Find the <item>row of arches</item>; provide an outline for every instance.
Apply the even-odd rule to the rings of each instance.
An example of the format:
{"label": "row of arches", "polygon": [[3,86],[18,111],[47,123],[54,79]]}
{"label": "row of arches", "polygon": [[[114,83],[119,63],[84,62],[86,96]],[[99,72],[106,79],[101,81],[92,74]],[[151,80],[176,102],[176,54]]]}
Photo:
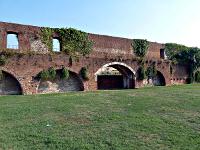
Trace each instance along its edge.
{"label": "row of arches", "polygon": [[[113,62],[104,65],[100,68],[97,71],[94,75],[95,81],[97,84],[97,89],[101,90],[122,89],[132,89],[136,87],[137,73],[132,68],[124,63],[118,62]],[[37,93],[49,93],[73,91],[83,91],[84,89],[84,85],[82,80],[78,74],[74,72],[70,71],[69,72],[69,78],[67,79],[62,79],[60,78],[61,70],[58,69],[56,72],[57,72],[56,78],[53,80],[40,80],[37,89]],[[0,80],[0,95],[23,94],[23,90],[21,86],[19,81],[12,75],[5,71],[2,71],[2,77]],[[163,86],[167,83],[165,83],[165,79],[161,72],[158,71],[157,76],[152,79],[151,80],[151,84],[155,86]]]}

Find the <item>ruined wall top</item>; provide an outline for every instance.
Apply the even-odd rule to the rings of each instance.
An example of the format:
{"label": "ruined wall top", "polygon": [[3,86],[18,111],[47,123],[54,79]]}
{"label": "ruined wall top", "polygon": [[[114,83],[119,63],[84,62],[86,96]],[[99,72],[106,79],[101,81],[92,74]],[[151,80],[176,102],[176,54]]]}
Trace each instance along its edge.
{"label": "ruined wall top", "polygon": [[[42,53],[47,53],[50,51],[47,46],[43,43],[40,36],[41,28],[41,27],[34,26],[30,25],[24,25],[12,23],[0,22],[0,49],[8,49],[7,40],[7,35],[10,34],[16,34],[18,39],[19,44],[17,50],[21,52],[30,52],[30,51]],[[89,34],[89,38],[94,42],[92,55],[95,56],[101,56],[101,54],[105,54],[113,56],[122,56],[127,55],[131,57],[133,57],[133,50],[131,45],[132,41],[132,39],[108,36],[105,35]],[[150,45],[147,54],[147,58],[154,59],[160,59],[160,50],[164,48],[163,44],[156,43],[154,42],[150,42]]]}

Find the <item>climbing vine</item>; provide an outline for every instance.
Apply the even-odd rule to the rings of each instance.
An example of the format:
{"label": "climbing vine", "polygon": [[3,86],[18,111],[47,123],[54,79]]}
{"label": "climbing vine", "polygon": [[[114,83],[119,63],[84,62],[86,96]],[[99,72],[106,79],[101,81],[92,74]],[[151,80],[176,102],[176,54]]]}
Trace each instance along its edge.
{"label": "climbing vine", "polygon": [[61,44],[61,50],[67,54],[71,56],[76,56],[79,54],[83,55],[84,56],[88,54],[92,51],[92,47],[93,43],[89,38],[88,34],[85,32],[71,28],[42,28],[41,30],[42,38],[42,42],[46,45],[47,45],[50,50],[52,50],[52,39],[53,33],[56,33],[59,37]]}
{"label": "climbing vine", "polygon": [[146,54],[149,47],[149,42],[147,40],[139,39],[134,39],[132,43],[133,51],[136,55],[137,56],[141,58],[144,58]]}
{"label": "climbing vine", "polygon": [[173,43],[169,43],[165,44],[165,49],[167,57],[174,62],[176,62],[180,64],[184,64],[188,65],[189,68],[188,71],[189,76],[187,80],[188,83],[192,83],[193,82],[195,77],[194,76],[195,71],[200,67],[200,49],[198,48],[190,47],[186,47],[186,46]]}
{"label": "climbing vine", "polygon": [[149,78],[154,78],[157,74],[157,69],[155,61],[154,63],[153,63],[149,66],[148,67],[146,71],[146,76]]}
{"label": "climbing vine", "polygon": [[146,74],[145,71],[146,73],[145,69],[146,71],[144,64],[143,64],[139,67],[138,72],[138,80],[144,80],[146,78]]}
{"label": "climbing vine", "polygon": [[52,39],[53,33],[53,29],[48,27],[43,27],[41,30],[41,39],[43,43],[47,46],[49,50],[52,50],[53,48]]}

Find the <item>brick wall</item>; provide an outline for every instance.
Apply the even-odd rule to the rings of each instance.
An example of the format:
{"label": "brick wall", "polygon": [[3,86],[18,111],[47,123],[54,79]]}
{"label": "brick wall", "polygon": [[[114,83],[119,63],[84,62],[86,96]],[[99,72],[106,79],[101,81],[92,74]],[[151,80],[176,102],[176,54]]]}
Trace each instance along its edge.
{"label": "brick wall", "polygon": [[[133,50],[131,45],[132,41],[131,39],[122,38],[100,35],[93,34],[89,34],[89,38],[94,42],[93,52],[89,56],[85,57],[81,57],[77,60],[73,60],[72,67],[70,64],[68,55],[61,53],[50,54],[47,46],[42,43],[40,35],[40,27],[8,23],[0,22],[0,51],[7,51],[6,46],[7,41],[6,37],[8,32],[16,33],[18,35],[19,43],[19,49],[14,51],[19,53],[9,57],[5,65],[0,68],[15,77],[20,84],[22,88],[23,94],[33,94],[38,93],[38,89],[40,82],[34,78],[38,73],[44,69],[48,69],[49,67],[53,67],[59,69],[64,66],[77,75],[82,81],[84,86],[84,90],[97,90],[97,83],[95,80],[95,73],[104,65],[113,62],[121,62],[125,64],[131,68],[136,72],[140,65],[137,61],[133,53]],[[171,78],[169,67],[170,66],[169,61],[164,61],[160,59],[160,51],[163,47],[163,44],[155,43],[151,42],[147,53],[147,57],[148,61],[159,61],[158,65],[158,69],[164,76],[166,81],[166,85],[171,85]],[[87,67],[89,71],[89,81],[83,81],[80,76],[79,72],[82,67]],[[181,71],[185,69],[178,66],[173,76],[177,78],[178,77],[187,77],[187,71]],[[142,87],[141,81],[137,81],[135,78],[135,87]],[[29,52],[38,52],[34,54]],[[27,53],[26,55],[20,53]],[[53,36],[56,36],[55,32]]]}

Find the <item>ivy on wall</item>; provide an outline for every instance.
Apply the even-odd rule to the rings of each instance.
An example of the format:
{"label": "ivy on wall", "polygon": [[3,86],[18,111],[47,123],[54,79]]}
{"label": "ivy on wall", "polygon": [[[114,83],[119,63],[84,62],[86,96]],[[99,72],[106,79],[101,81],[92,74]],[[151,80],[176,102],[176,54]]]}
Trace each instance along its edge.
{"label": "ivy on wall", "polygon": [[52,38],[53,34],[53,29],[48,27],[45,27],[41,28],[41,38],[43,39],[41,39],[43,43],[47,46],[49,50],[52,50],[53,48]]}
{"label": "ivy on wall", "polygon": [[133,49],[133,51],[136,55],[137,56],[141,58],[144,58],[146,54],[149,47],[149,42],[147,40],[139,39],[133,39],[132,45]]}
{"label": "ivy on wall", "polygon": [[195,72],[200,66],[200,49],[195,47],[187,47],[183,45],[181,45],[174,43],[167,43],[166,45],[165,43],[165,48],[166,54],[168,58],[169,59],[176,63],[183,64],[189,65],[187,66],[189,67],[188,72],[189,76],[187,80],[188,83],[192,83],[194,80],[195,76]]}
{"label": "ivy on wall", "polygon": [[78,30],[71,28],[42,28],[41,30],[42,42],[46,45],[47,45],[50,50],[52,50],[52,43],[53,33],[56,33],[59,37],[61,45],[61,50],[67,54],[71,56],[76,56],[79,54],[83,55],[84,56],[90,54],[92,50],[93,42],[90,40],[89,39],[88,33]]}

